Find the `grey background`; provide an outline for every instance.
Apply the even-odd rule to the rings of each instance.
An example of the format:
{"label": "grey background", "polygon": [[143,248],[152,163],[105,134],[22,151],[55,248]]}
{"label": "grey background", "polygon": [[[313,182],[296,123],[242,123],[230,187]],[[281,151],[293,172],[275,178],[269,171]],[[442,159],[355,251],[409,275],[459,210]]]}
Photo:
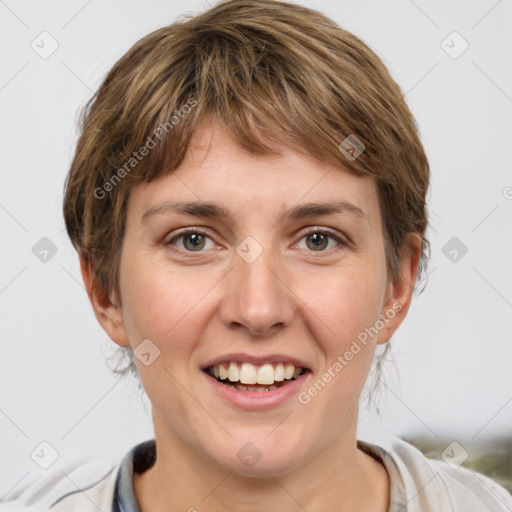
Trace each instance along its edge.
{"label": "grey background", "polygon": [[[139,400],[135,386],[115,380],[103,362],[114,346],[95,320],[82,285],[77,258],[65,234],[61,210],[63,183],[76,141],[77,112],[115,61],[141,36],[172,21],[177,14],[205,9],[207,2],[189,1],[17,1],[0,1],[0,37],[2,64],[0,71],[0,220],[2,239],[0,275],[1,352],[0,357],[0,495],[79,456],[118,458],[136,443],[153,436],[147,400]],[[392,341],[399,381],[391,370],[382,388],[381,418],[371,409],[362,411],[360,434],[369,438],[391,434],[445,437],[459,442],[512,432],[512,297],[511,260],[512,177],[509,154],[512,131],[512,77],[510,68],[512,5],[511,0],[492,1],[310,1],[302,3],[322,11],[366,41],[384,61],[403,90],[417,120],[432,169],[432,184],[429,196],[432,252],[427,288],[414,300],[407,319]],[[47,470],[39,466],[52,463],[52,449],[40,442],[49,442],[59,456]],[[48,57],[53,44],[59,47]]]}

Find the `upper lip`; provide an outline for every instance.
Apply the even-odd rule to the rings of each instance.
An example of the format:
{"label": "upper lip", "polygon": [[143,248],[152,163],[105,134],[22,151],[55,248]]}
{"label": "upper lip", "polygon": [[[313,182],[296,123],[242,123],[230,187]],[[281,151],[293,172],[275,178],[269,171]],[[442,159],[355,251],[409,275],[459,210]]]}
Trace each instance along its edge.
{"label": "upper lip", "polygon": [[244,353],[232,353],[216,357],[205,364],[200,368],[203,370],[221,363],[234,361],[233,362],[245,363],[244,362],[250,363],[256,366],[262,365],[266,363],[291,363],[296,367],[300,367],[304,369],[310,369],[307,363],[295,357],[283,354],[276,354],[276,353],[264,355],[259,355],[257,356]]}

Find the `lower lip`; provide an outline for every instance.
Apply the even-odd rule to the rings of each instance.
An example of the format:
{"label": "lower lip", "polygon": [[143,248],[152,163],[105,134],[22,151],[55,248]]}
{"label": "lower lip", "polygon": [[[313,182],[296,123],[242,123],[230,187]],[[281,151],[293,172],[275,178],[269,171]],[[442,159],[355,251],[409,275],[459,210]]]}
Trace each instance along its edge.
{"label": "lower lip", "polygon": [[225,400],[238,407],[248,410],[263,410],[272,408],[278,406],[297,394],[310,374],[309,370],[294,380],[271,391],[254,392],[242,391],[221,383],[203,371],[200,371],[202,375],[213,389],[218,394]]}

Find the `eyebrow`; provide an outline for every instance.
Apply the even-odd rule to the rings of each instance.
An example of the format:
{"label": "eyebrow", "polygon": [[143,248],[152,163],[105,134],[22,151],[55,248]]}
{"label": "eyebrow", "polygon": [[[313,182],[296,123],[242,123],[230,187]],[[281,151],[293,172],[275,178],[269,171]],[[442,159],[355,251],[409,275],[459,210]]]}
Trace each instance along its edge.
{"label": "eyebrow", "polygon": [[[152,207],[143,214],[141,218],[141,222],[145,222],[151,217],[157,214],[176,214],[185,215],[203,218],[212,218],[226,221],[231,218],[230,211],[214,203],[204,202],[191,202],[165,201]],[[359,206],[344,200],[334,202],[304,203],[296,206],[286,211],[283,217],[284,220],[298,220],[316,216],[338,214],[349,214],[362,219],[369,220],[366,214]]]}

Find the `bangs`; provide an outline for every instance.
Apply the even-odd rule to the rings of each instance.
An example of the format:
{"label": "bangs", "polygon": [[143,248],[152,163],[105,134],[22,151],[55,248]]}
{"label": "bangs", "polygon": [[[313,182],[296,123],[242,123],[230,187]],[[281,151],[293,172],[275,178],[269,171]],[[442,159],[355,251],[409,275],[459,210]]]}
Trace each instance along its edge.
{"label": "bangs", "polygon": [[[341,166],[357,174],[373,175],[381,181],[396,182],[396,177],[387,174],[387,165],[375,170],[371,167],[377,157],[382,161],[383,155],[376,155],[386,130],[389,139],[389,127],[382,117],[390,109],[372,86],[372,75],[379,72],[369,58],[345,42],[346,52],[341,60],[338,52],[328,50],[314,38],[288,24],[263,25],[261,21],[247,21],[235,30],[220,30],[196,21],[192,35],[185,40],[180,35],[184,25],[175,26],[174,37],[170,37],[166,28],[149,35],[153,41],[150,53],[143,53],[140,49],[148,44],[144,38],[132,50],[132,58],[140,58],[129,84],[124,87],[124,107],[111,125],[109,143],[103,152],[109,156],[110,173],[125,168],[121,174],[136,182],[150,181],[179,167],[188,149],[193,134],[201,123],[220,122],[239,146],[253,155],[271,155],[279,152],[275,145],[284,145],[300,153]],[[357,159],[349,159],[339,148],[341,142],[354,134],[366,149]],[[142,149],[146,153],[141,160],[135,156]],[[361,78],[362,69],[369,76]]]}

